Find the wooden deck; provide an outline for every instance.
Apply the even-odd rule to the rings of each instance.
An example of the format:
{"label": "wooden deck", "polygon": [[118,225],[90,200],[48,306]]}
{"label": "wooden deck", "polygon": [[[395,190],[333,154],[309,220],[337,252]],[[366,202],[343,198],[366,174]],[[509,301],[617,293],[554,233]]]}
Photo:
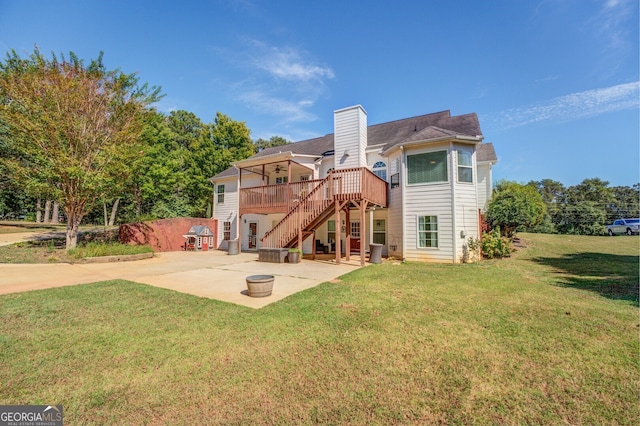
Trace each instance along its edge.
{"label": "wooden deck", "polygon": [[[313,180],[273,185],[265,185],[240,189],[239,196],[239,211],[240,215],[251,213],[259,214],[282,213],[289,213],[312,193],[315,193],[314,202],[328,205],[334,201],[367,200],[371,203],[383,207],[387,207],[387,183],[366,168],[354,168],[333,171],[324,179]],[[324,186],[324,193],[315,191],[318,186]]]}

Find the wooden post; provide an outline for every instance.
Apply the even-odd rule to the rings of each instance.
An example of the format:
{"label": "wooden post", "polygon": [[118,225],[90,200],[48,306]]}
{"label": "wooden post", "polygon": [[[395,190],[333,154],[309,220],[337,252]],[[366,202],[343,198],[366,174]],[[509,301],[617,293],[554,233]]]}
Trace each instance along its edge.
{"label": "wooden post", "polygon": [[365,212],[367,207],[368,201],[366,200],[361,200],[359,208],[360,208],[360,248],[361,266],[365,266],[365,258],[366,236],[366,229],[367,229],[366,225]]}
{"label": "wooden post", "polygon": [[300,251],[300,256],[302,260],[302,246],[303,242],[302,223],[302,212],[298,212],[298,245],[297,247]]}
{"label": "wooden post", "polygon": [[345,257],[347,262],[351,261],[350,260],[351,233],[350,220],[350,215],[349,202],[347,202],[345,209],[345,227],[346,231],[345,246]]}
{"label": "wooden post", "polygon": [[312,259],[315,260],[316,258],[316,233],[315,228],[312,232],[313,239],[312,250]]}
{"label": "wooden post", "polygon": [[335,215],[334,217],[336,225],[335,233],[336,235],[335,247],[336,255],[336,264],[340,264],[341,252],[341,233],[340,210],[340,204],[336,199],[335,206]]}

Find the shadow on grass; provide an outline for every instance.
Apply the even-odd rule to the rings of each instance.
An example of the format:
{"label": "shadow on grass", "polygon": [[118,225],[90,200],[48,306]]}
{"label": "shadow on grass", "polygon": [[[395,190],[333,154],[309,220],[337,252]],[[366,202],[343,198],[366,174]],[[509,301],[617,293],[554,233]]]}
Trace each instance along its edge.
{"label": "shadow on grass", "polygon": [[564,276],[559,280],[558,285],[568,287],[592,291],[611,299],[630,301],[634,306],[639,307],[639,263],[640,257],[599,253],[584,252],[565,255],[561,257],[543,257],[533,258],[532,261],[553,267]]}

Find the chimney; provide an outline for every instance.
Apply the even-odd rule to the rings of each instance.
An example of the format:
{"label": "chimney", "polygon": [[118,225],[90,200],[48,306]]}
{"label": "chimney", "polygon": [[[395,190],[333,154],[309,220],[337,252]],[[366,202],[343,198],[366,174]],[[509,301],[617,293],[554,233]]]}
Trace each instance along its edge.
{"label": "chimney", "polygon": [[367,164],[366,157],[367,135],[367,113],[361,105],[349,107],[334,111],[334,169],[341,169],[357,167],[365,167]]}

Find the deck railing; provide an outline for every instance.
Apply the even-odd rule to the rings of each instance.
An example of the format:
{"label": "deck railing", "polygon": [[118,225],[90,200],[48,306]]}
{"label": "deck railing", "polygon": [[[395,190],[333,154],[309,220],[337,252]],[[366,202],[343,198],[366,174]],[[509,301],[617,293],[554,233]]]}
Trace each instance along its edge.
{"label": "deck railing", "polygon": [[287,214],[275,227],[265,234],[261,241],[264,248],[287,247],[298,236],[300,231],[304,230],[337,201],[360,200],[367,200],[372,203],[385,207],[387,206],[387,183],[366,168],[354,168],[332,171],[324,180],[314,181],[314,186],[307,195],[292,205]]}
{"label": "deck railing", "polygon": [[296,204],[308,194],[319,184],[324,180],[320,179],[283,184],[260,186],[245,188],[240,188],[240,198],[239,202],[240,214],[251,213],[267,214],[270,213],[281,213],[290,211]]}

